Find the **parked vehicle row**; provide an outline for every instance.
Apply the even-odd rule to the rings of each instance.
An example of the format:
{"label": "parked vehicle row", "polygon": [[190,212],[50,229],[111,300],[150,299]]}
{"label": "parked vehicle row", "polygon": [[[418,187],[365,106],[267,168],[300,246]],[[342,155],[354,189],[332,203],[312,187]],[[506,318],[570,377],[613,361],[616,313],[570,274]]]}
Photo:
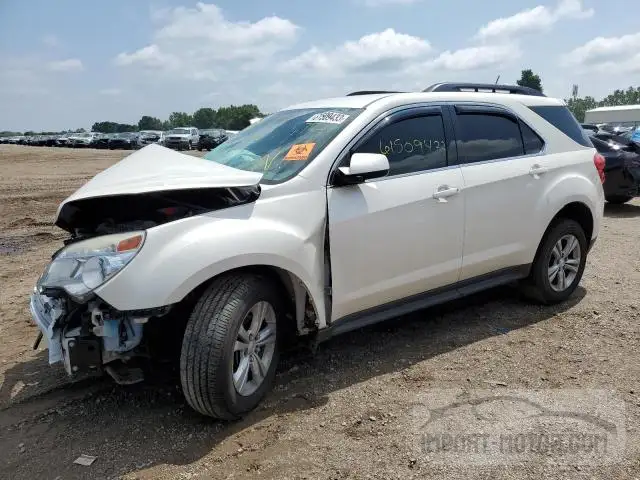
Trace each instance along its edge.
{"label": "parked vehicle row", "polygon": [[156,144],[179,150],[211,150],[225,141],[232,135],[238,133],[219,129],[212,129],[200,130],[194,127],[179,127],[166,132],[157,130],[148,130],[136,132],[127,132],[108,134],[92,132],[52,135],[0,137],[0,144],[11,144],[37,146],[80,148],[116,149],[137,149],[152,144]]}

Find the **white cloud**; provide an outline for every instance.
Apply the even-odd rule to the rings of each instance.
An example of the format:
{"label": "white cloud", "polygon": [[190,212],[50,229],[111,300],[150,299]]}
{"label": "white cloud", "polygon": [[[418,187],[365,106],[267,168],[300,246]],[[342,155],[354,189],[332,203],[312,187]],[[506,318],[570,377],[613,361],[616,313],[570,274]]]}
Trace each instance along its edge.
{"label": "white cloud", "polygon": [[431,67],[454,71],[475,70],[479,69],[499,66],[510,62],[520,57],[522,53],[517,45],[513,44],[508,45],[492,46],[483,46],[466,48],[454,51],[446,51],[442,53],[434,60],[428,63]]}
{"label": "white cloud", "polygon": [[118,96],[122,94],[122,90],[117,88],[106,88],[99,91],[100,96],[101,95],[112,96]]}
{"label": "white cloud", "polygon": [[73,58],[69,59],[49,62],[47,66],[48,66],[49,70],[61,72],[72,72],[81,71],[84,69],[81,59]]}
{"label": "white cloud", "polygon": [[581,19],[588,18],[594,15],[594,9],[584,9],[581,0],[561,0],[556,8],[552,9],[546,6],[540,5],[530,9],[524,10],[509,17],[498,18],[481,27],[475,37],[484,40],[499,37],[510,37],[521,34],[544,31],[549,28],[562,19]]}
{"label": "white cloud", "polygon": [[640,32],[626,35],[618,37],[597,37],[566,54],[562,58],[563,63],[568,66],[579,66],[595,68],[606,68],[608,65],[615,64],[619,67],[625,65],[633,70],[640,68],[640,64],[638,61],[638,54],[634,57],[629,55],[640,50]]}
{"label": "white cloud", "polygon": [[57,36],[52,34],[47,34],[49,35],[44,35],[42,38],[42,42],[48,47],[54,48],[60,46],[61,43]]}
{"label": "white cloud", "polygon": [[284,63],[281,68],[282,71],[312,74],[319,73],[330,75],[341,75],[346,73],[369,72],[390,72],[404,69],[409,60],[422,59],[431,51],[431,46],[428,41],[421,38],[396,32],[393,28],[389,28],[381,32],[366,35],[355,41],[348,41],[333,49],[323,50],[315,46],[298,56]]}
{"label": "white cloud", "polygon": [[220,76],[219,71],[230,65],[241,67],[245,65],[266,62],[275,54],[290,47],[296,41],[299,27],[290,21],[276,16],[265,17],[253,23],[244,21],[234,22],[227,20],[219,7],[213,4],[198,3],[195,8],[180,7],[154,11],[151,18],[160,25],[154,34],[152,43],[131,53],[123,52],[116,56],[114,63],[119,66],[138,66],[148,69],[161,70],[179,77],[210,80]]}

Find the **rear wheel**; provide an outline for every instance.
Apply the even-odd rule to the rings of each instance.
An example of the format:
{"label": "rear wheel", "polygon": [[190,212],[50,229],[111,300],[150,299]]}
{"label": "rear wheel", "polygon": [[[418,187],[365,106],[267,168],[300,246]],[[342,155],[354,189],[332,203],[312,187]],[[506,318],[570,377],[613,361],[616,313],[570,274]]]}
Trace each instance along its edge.
{"label": "rear wheel", "polygon": [[614,195],[605,197],[605,198],[608,203],[619,205],[619,204],[623,204],[629,201],[634,197],[631,196],[626,196]]}
{"label": "rear wheel", "polygon": [[566,300],[578,286],[584,271],[588,247],[586,237],[583,229],[576,221],[568,219],[560,219],[549,229],[538,251],[529,276],[523,284],[523,291],[528,297],[545,304],[554,304]]}
{"label": "rear wheel", "polygon": [[223,419],[235,419],[255,408],[272,386],[278,361],[278,320],[282,315],[281,298],[276,288],[262,277],[254,275],[228,275],[215,280],[199,300],[188,321],[182,344],[180,363],[180,372],[183,391],[189,405],[202,414]]}

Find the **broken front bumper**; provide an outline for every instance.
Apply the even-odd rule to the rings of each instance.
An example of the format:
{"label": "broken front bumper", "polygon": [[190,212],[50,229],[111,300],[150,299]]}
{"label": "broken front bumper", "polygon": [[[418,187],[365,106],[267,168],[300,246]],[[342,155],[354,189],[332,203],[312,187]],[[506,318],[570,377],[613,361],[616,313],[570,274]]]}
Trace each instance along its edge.
{"label": "broken front bumper", "polygon": [[30,311],[33,319],[47,340],[49,353],[49,363],[52,364],[63,360],[63,355],[60,336],[60,329],[55,329],[56,323],[65,313],[64,307],[61,305],[61,301],[47,297],[34,291],[30,298]]}
{"label": "broken front bumper", "polygon": [[30,310],[33,319],[47,340],[50,365],[62,361],[66,370],[69,375],[96,372],[105,364],[128,357],[141,342],[143,334],[143,325],[148,318],[140,317],[132,318],[127,314],[106,308],[101,301],[92,301],[75,309],[84,312],[74,318],[66,310],[66,301],[42,295],[36,289],[30,298]]}

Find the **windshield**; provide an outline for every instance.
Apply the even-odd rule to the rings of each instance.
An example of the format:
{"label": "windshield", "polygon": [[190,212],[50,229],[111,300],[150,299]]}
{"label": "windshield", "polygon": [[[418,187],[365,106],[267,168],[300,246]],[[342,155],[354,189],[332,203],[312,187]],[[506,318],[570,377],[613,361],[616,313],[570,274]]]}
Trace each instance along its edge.
{"label": "windshield", "polygon": [[244,129],[207,154],[204,158],[230,167],[253,172],[264,172],[263,181],[277,183],[293,177],[307,165],[356,117],[361,113],[363,109],[345,108],[317,108],[280,111]]}
{"label": "windshield", "polygon": [[179,129],[173,129],[168,132],[171,134],[188,134],[190,133],[189,129],[183,129],[177,128]]}

